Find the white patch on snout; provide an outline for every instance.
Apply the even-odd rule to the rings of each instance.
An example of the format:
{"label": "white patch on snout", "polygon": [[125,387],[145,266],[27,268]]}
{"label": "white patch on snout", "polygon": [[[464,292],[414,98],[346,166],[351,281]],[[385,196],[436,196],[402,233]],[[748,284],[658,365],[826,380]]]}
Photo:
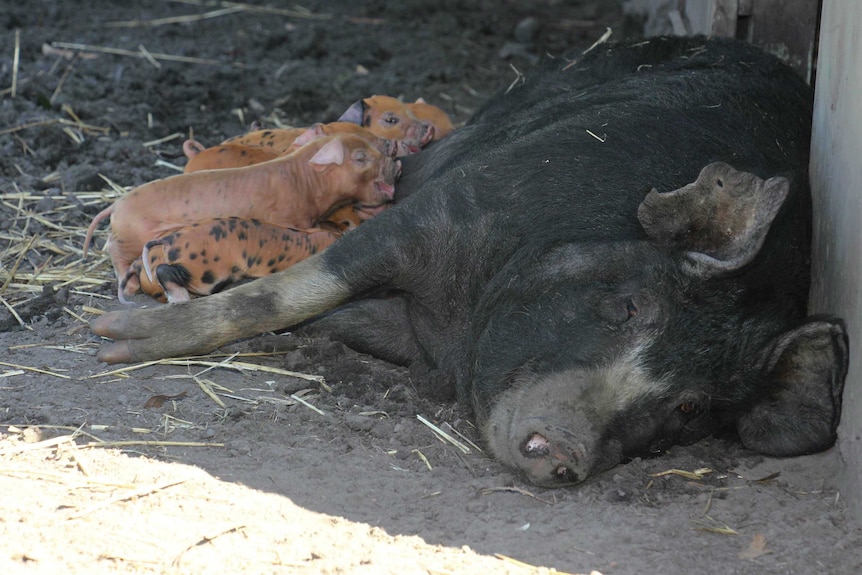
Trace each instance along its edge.
{"label": "white patch on snout", "polygon": [[622,355],[609,365],[592,370],[589,379],[592,383],[584,392],[582,400],[589,403],[602,421],[648,397],[660,397],[666,395],[670,388],[670,382],[668,377],[656,378],[645,369],[642,359],[649,348],[648,342],[643,342]]}

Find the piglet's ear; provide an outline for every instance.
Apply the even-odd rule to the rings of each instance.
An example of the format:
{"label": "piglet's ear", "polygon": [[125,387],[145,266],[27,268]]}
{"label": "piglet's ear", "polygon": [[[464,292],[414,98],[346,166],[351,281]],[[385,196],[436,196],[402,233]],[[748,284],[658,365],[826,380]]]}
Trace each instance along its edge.
{"label": "piglet's ear", "polygon": [[365,113],[365,104],[363,100],[358,100],[351,105],[338,119],[337,121],[348,122],[360,125],[363,124]]}
{"label": "piglet's ear", "polygon": [[739,437],[745,446],[764,454],[776,456],[792,456],[810,453],[826,449],[834,443],[841,412],[843,387],[848,367],[848,341],[844,323],[832,318],[812,318],[802,326],[778,337],[762,352],[759,364],[753,368],[760,371],[764,387],[762,396],[750,409],[738,418],[736,424]]}
{"label": "piglet's ear", "polygon": [[300,147],[321,136],[325,135],[322,125],[323,124],[317,123],[307,129],[295,139],[292,145],[295,147]]}
{"label": "piglet's ear", "polygon": [[645,197],[638,210],[638,217],[648,236],[657,243],[687,250],[695,265],[708,273],[732,270],[744,266],[756,256],[762,245],[771,224],[789,193],[789,181],[782,177],[775,177],[765,181],[753,174],[739,171],[722,162],[707,165],[700,173],[696,181],[677,190],[660,194],[655,188]]}
{"label": "piglet's ear", "polygon": [[333,138],[328,142],[313,156],[309,162],[316,170],[321,171],[334,164],[339,165],[343,164],[345,153],[343,143],[337,138]]}
{"label": "piglet's ear", "polygon": [[421,97],[420,97],[413,103],[420,104],[426,104],[427,102]]}

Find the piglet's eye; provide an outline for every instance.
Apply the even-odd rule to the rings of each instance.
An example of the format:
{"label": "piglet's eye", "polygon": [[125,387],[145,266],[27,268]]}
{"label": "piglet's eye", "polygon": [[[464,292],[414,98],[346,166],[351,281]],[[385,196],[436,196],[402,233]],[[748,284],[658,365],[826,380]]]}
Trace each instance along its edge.
{"label": "piglet's eye", "polygon": [[383,122],[390,126],[393,126],[399,123],[400,119],[396,116],[395,116],[389,115],[391,116],[386,116],[382,118]]}

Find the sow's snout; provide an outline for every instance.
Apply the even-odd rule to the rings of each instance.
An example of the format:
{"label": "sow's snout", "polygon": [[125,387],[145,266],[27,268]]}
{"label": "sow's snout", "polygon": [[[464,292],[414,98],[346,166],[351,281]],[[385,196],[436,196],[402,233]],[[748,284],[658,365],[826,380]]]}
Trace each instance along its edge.
{"label": "sow's snout", "polygon": [[579,483],[589,477],[613,467],[623,459],[623,450],[620,442],[606,437],[601,431],[600,421],[607,418],[619,398],[611,398],[604,379],[608,374],[590,370],[574,369],[543,376],[524,373],[515,377],[511,387],[499,397],[488,413],[483,428],[486,441],[492,453],[501,461],[523,472],[532,483],[543,486],[554,487]]}
{"label": "sow's snout", "polygon": [[582,429],[580,435],[568,427],[549,420],[543,417],[518,421],[518,425],[511,426],[507,433],[503,432],[498,435],[500,439],[508,442],[509,463],[524,472],[532,483],[544,486],[561,486],[579,483],[591,474],[595,438],[589,437],[591,447],[589,451],[585,443]]}

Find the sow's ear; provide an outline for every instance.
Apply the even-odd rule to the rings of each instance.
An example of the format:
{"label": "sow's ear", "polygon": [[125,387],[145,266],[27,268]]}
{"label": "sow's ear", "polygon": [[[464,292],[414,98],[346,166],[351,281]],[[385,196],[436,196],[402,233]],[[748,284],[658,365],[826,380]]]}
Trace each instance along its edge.
{"label": "sow's ear", "polygon": [[743,266],[752,260],[760,249],[772,222],[789,193],[789,181],[782,177],[775,177],[765,181],[753,174],[736,170],[724,162],[715,162],[703,168],[696,181],[677,190],[660,194],[655,188],[648,194],[638,208],[638,218],[647,235],[655,242],[685,249],[698,267],[704,268],[707,273],[733,270]]}
{"label": "sow's ear", "polygon": [[333,138],[320,149],[309,161],[309,162],[315,170],[321,171],[333,164],[341,165],[344,161],[344,147],[341,141],[337,138]]}
{"label": "sow's ear", "polygon": [[778,337],[765,348],[755,369],[761,370],[760,380],[765,387],[765,395],[735,421],[738,434],[744,446],[764,454],[776,456],[792,456],[820,451],[829,447],[834,443],[841,412],[843,387],[848,367],[848,341],[845,328],[841,320],[819,318],[811,319],[800,327]]}

